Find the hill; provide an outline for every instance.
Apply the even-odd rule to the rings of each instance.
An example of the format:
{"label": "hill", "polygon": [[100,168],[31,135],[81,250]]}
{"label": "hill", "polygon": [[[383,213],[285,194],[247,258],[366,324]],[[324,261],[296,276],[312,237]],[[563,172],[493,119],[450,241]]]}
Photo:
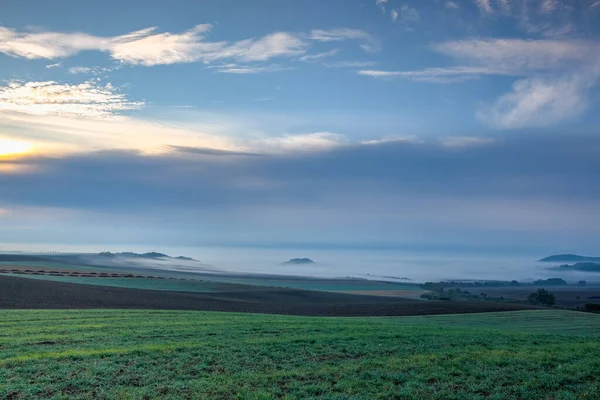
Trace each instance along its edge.
{"label": "hill", "polygon": [[571,265],[568,264],[562,265],[556,268],[556,269],[561,270],[568,270],[588,272],[600,272],[600,263],[586,262],[584,263],[578,263]]}
{"label": "hill", "polygon": [[104,257],[112,258],[119,257],[131,258],[148,259],[173,259],[180,260],[197,261],[192,258],[181,256],[176,257],[172,257],[166,254],[157,252],[140,253],[128,252],[113,253],[111,252],[102,252],[97,254],[97,256]]}
{"label": "hill", "polygon": [[543,258],[537,261],[544,262],[600,262],[600,257],[593,257],[583,256],[572,254],[563,254],[559,255],[554,255]]}
{"label": "hill", "polygon": [[312,260],[308,258],[293,258],[295,259],[290,259],[290,260],[283,263],[284,265],[289,264],[299,265],[310,264],[314,264],[316,263]]}

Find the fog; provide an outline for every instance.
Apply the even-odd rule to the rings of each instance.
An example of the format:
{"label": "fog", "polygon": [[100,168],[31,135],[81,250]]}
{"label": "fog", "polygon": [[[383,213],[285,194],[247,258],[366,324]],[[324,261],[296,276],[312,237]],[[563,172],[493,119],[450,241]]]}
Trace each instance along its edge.
{"label": "fog", "polygon": [[[592,282],[600,281],[600,274],[572,271],[557,271],[550,269],[557,264],[537,262],[541,258],[552,254],[526,253],[511,254],[456,251],[415,251],[388,249],[337,249],[289,248],[223,247],[178,247],[112,246],[108,248],[99,246],[21,245],[0,245],[0,250],[17,249],[28,252],[51,251],[97,253],[103,251],[121,252],[130,251],[141,253],[156,251],[175,257],[184,256],[191,257],[198,261],[163,259],[146,259],[118,257],[99,260],[105,265],[119,265],[134,267],[171,270],[185,272],[212,273],[246,273],[320,277],[326,278],[339,277],[352,277],[383,280],[395,280],[391,277],[408,278],[407,282],[418,282],[448,280],[510,280],[527,281],[557,277],[573,282],[583,279]],[[304,265],[282,264],[290,259],[304,257],[312,259],[316,263]]]}

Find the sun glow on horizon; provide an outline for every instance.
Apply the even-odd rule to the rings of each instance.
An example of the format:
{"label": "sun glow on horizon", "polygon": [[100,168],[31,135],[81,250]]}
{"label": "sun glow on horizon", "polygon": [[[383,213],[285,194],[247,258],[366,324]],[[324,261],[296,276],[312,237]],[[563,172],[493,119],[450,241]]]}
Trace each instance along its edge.
{"label": "sun glow on horizon", "polygon": [[33,152],[33,146],[29,143],[21,141],[3,138],[0,138],[0,158],[23,155]]}

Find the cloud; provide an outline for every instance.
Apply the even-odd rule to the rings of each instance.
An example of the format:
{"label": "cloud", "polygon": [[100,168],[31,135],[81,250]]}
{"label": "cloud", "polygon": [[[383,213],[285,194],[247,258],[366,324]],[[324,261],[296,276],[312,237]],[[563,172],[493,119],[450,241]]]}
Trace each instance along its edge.
{"label": "cloud", "polygon": [[408,136],[399,136],[385,137],[380,139],[376,139],[366,140],[361,142],[362,145],[377,145],[386,144],[403,143],[422,144],[426,142],[413,135]]}
{"label": "cloud", "polygon": [[98,37],[82,33],[68,33],[68,34],[48,32],[34,33],[24,33],[0,26],[0,52],[10,56],[19,57],[30,59],[52,59],[66,57],[76,54],[81,51],[86,50],[97,50],[109,48],[110,43],[110,39]]}
{"label": "cloud", "polygon": [[446,1],[445,4],[445,8],[450,9],[460,9],[459,5],[456,2],[452,1]]}
{"label": "cloud", "polygon": [[354,40],[358,40],[371,39],[371,36],[362,30],[346,28],[336,28],[338,29],[324,30],[312,30],[310,33],[310,39],[317,41],[326,42],[337,41]]}
{"label": "cloud", "polygon": [[[374,51],[379,48],[379,43],[370,35],[358,29],[340,28],[329,30],[313,30],[306,34],[300,34],[285,32],[275,32],[262,37],[245,39],[233,42],[223,41],[208,41],[205,35],[213,29],[212,24],[200,24],[182,33],[160,32],[154,27],[148,28],[122,35],[110,37],[101,37],[80,33],[56,33],[52,32],[34,33],[24,33],[0,26],[0,52],[15,57],[34,59],[44,58],[53,59],[72,56],[82,51],[99,51],[109,53],[113,59],[123,64],[149,66],[196,62],[201,61],[207,63],[222,60],[229,60],[240,63],[261,62],[275,58],[304,56],[311,42],[332,42],[350,40],[357,40],[361,42],[361,47]],[[73,67],[73,73],[94,73],[98,69],[86,67]]]}
{"label": "cloud", "polygon": [[234,64],[227,64],[222,66],[217,66],[217,72],[223,73],[238,74],[256,74],[268,72],[272,72],[288,70],[292,70],[294,68],[288,67],[284,67],[280,65],[276,64],[269,65],[263,66],[242,66]]}
{"label": "cloud", "polygon": [[468,40],[445,42],[432,45],[433,50],[452,57],[467,64],[463,66],[436,68],[429,68],[411,71],[388,71],[368,70],[358,71],[362,75],[383,78],[390,78],[394,77],[433,82],[459,82],[487,75],[525,76],[532,73],[548,71],[559,71],[569,67],[573,68],[596,63],[600,60],[597,54],[600,49],[600,45],[591,42],[579,41],[503,39],[491,39],[481,40]]}
{"label": "cloud", "polygon": [[457,83],[488,76],[509,76],[519,78],[515,83],[511,92],[501,96],[489,105],[482,108],[477,114],[478,119],[500,129],[511,129],[532,126],[545,126],[579,116],[588,106],[588,91],[597,84],[600,77],[600,44],[592,41],[570,40],[476,39],[437,43],[432,45],[433,50],[451,57],[464,65],[433,68],[409,71],[377,70],[359,70],[357,74],[385,79],[409,79],[415,81],[439,83]]}
{"label": "cloud", "polygon": [[551,13],[555,11],[558,6],[558,0],[542,0],[541,10],[545,13]]}
{"label": "cloud", "polygon": [[363,42],[358,46],[367,52],[378,52],[381,48],[381,43],[373,36],[359,29],[345,28],[335,28],[337,29],[323,30],[311,30],[309,36],[311,40],[319,42],[334,42],[352,40]]}
{"label": "cloud", "polygon": [[124,111],[140,109],[145,104],[142,102],[131,102],[111,84],[101,85],[94,81],[87,81],[80,84],[60,84],[54,81],[38,82],[29,82],[11,81],[5,86],[0,87],[0,112],[16,112],[42,116],[51,115],[102,119],[118,117]]}
{"label": "cloud", "polygon": [[389,79],[394,78],[402,78],[417,81],[439,83],[447,83],[464,82],[465,80],[476,79],[481,76],[486,75],[511,75],[506,71],[484,67],[454,67],[452,68],[428,68],[423,70],[409,71],[395,71],[373,70],[360,70],[356,73],[360,75]]}
{"label": "cloud", "polygon": [[73,67],[70,67],[68,70],[69,73],[74,75],[78,74],[99,75],[104,73],[111,72],[119,68],[117,67],[88,67],[77,66]]}
{"label": "cloud", "polygon": [[60,61],[59,63],[50,64],[45,66],[45,68],[49,69],[56,68],[61,66],[61,65]]}
{"label": "cloud", "polygon": [[318,133],[302,134],[289,134],[279,137],[264,139],[260,145],[262,147],[269,151],[299,151],[308,150],[312,151],[319,150],[327,150],[343,145],[343,136],[334,133],[326,132],[316,132]]}
{"label": "cloud", "polygon": [[387,12],[386,11],[386,7],[385,6],[388,2],[388,0],[375,0],[375,2],[376,6],[380,8],[383,13]]}
{"label": "cloud", "polygon": [[337,55],[340,51],[340,49],[332,49],[332,50],[324,52],[314,54],[310,54],[303,56],[299,58],[300,61],[309,62],[313,62],[317,61]]}
{"label": "cloud", "polygon": [[488,15],[492,13],[493,9],[491,5],[491,0],[475,0],[476,5],[477,5],[481,12]]}
{"label": "cloud", "polygon": [[[497,240],[499,232],[544,231],[553,235],[559,232],[598,233],[600,211],[596,200],[600,194],[595,172],[600,168],[600,159],[594,150],[600,147],[600,137],[578,136],[570,132],[552,136],[505,136],[487,144],[448,148],[438,141],[420,143],[399,140],[368,144],[335,146],[316,152],[274,152],[257,156],[200,149],[181,148],[160,154],[146,155],[138,152],[110,151],[71,154],[63,157],[26,157],[17,162],[34,167],[18,174],[0,172],[0,186],[3,190],[0,208],[34,207],[85,212],[115,224],[114,214],[136,219],[138,226],[156,218],[162,230],[169,226],[179,233],[185,226],[198,234],[200,225],[213,235],[221,229],[229,236],[243,227],[247,232],[262,226],[262,231],[271,232],[270,243],[285,238],[299,227],[295,220],[312,227],[312,237],[322,230],[337,227],[356,239],[360,232],[368,232],[385,241],[391,233],[422,234],[427,237],[437,233],[442,240],[448,232],[440,232],[446,227],[455,236],[475,227],[485,232],[490,240]],[[470,141],[464,138],[453,140],[462,145]],[[215,219],[215,226],[208,226],[210,216]],[[278,229],[263,229],[278,222]]]}
{"label": "cloud", "polygon": [[416,9],[408,6],[409,5],[404,4],[399,8],[400,18],[401,22],[406,25],[408,25],[416,23],[420,21],[420,15]]}
{"label": "cloud", "polygon": [[338,62],[326,63],[322,64],[327,67],[334,68],[362,68],[374,65],[378,63],[374,61],[340,61]]}
{"label": "cloud", "polygon": [[393,23],[394,21],[395,23],[399,15],[398,10],[394,9],[392,9],[390,13]]}
{"label": "cloud", "polygon": [[296,36],[285,32],[279,32],[265,36],[253,42],[246,48],[243,51],[239,57],[243,61],[263,61],[275,57],[298,55],[302,54],[306,51],[307,43]]}
{"label": "cloud", "polygon": [[600,49],[599,43],[574,40],[569,41],[563,40],[534,40],[512,39],[477,39],[475,40],[464,40],[439,43],[432,46],[435,51],[445,54],[461,61],[479,65],[493,66],[500,69],[516,71],[522,74],[529,71],[538,71],[575,66],[582,62],[592,62],[598,59],[597,53]]}
{"label": "cloud", "polygon": [[214,156],[218,157],[237,156],[261,156],[264,154],[258,153],[247,152],[241,151],[237,151],[225,150],[209,148],[204,148],[185,146],[177,146],[169,145],[165,148],[173,152],[184,154],[190,154],[202,156]]}
{"label": "cloud", "polygon": [[547,126],[563,120],[575,117],[582,113],[587,107],[586,91],[591,86],[587,77],[575,76],[557,80],[531,79],[526,79],[515,82],[512,92],[503,95],[491,105],[480,111],[478,115],[480,119],[496,127],[505,129],[520,128],[530,126]]}
{"label": "cloud", "polygon": [[203,42],[204,34],[212,29],[212,24],[201,24],[181,34],[163,33],[154,33],[157,28],[150,28],[134,32],[114,38],[107,50],[111,53],[112,58],[128,64],[150,66],[193,62],[215,54],[224,49],[226,43],[220,42]]}

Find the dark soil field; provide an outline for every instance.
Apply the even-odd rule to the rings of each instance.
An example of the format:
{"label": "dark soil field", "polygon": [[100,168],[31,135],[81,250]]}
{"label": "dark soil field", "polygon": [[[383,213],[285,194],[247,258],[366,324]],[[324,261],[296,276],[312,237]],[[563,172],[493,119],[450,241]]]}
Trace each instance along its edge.
{"label": "dark soil field", "polygon": [[245,290],[241,285],[239,290],[208,293],[173,292],[97,286],[21,278],[9,276],[0,276],[0,308],[9,309],[87,309],[94,308],[193,310],[240,312],[317,316],[391,316],[445,314],[524,310],[535,308],[527,305],[505,303],[458,301],[429,301],[384,297],[341,294],[324,292],[266,287],[260,290]]}

